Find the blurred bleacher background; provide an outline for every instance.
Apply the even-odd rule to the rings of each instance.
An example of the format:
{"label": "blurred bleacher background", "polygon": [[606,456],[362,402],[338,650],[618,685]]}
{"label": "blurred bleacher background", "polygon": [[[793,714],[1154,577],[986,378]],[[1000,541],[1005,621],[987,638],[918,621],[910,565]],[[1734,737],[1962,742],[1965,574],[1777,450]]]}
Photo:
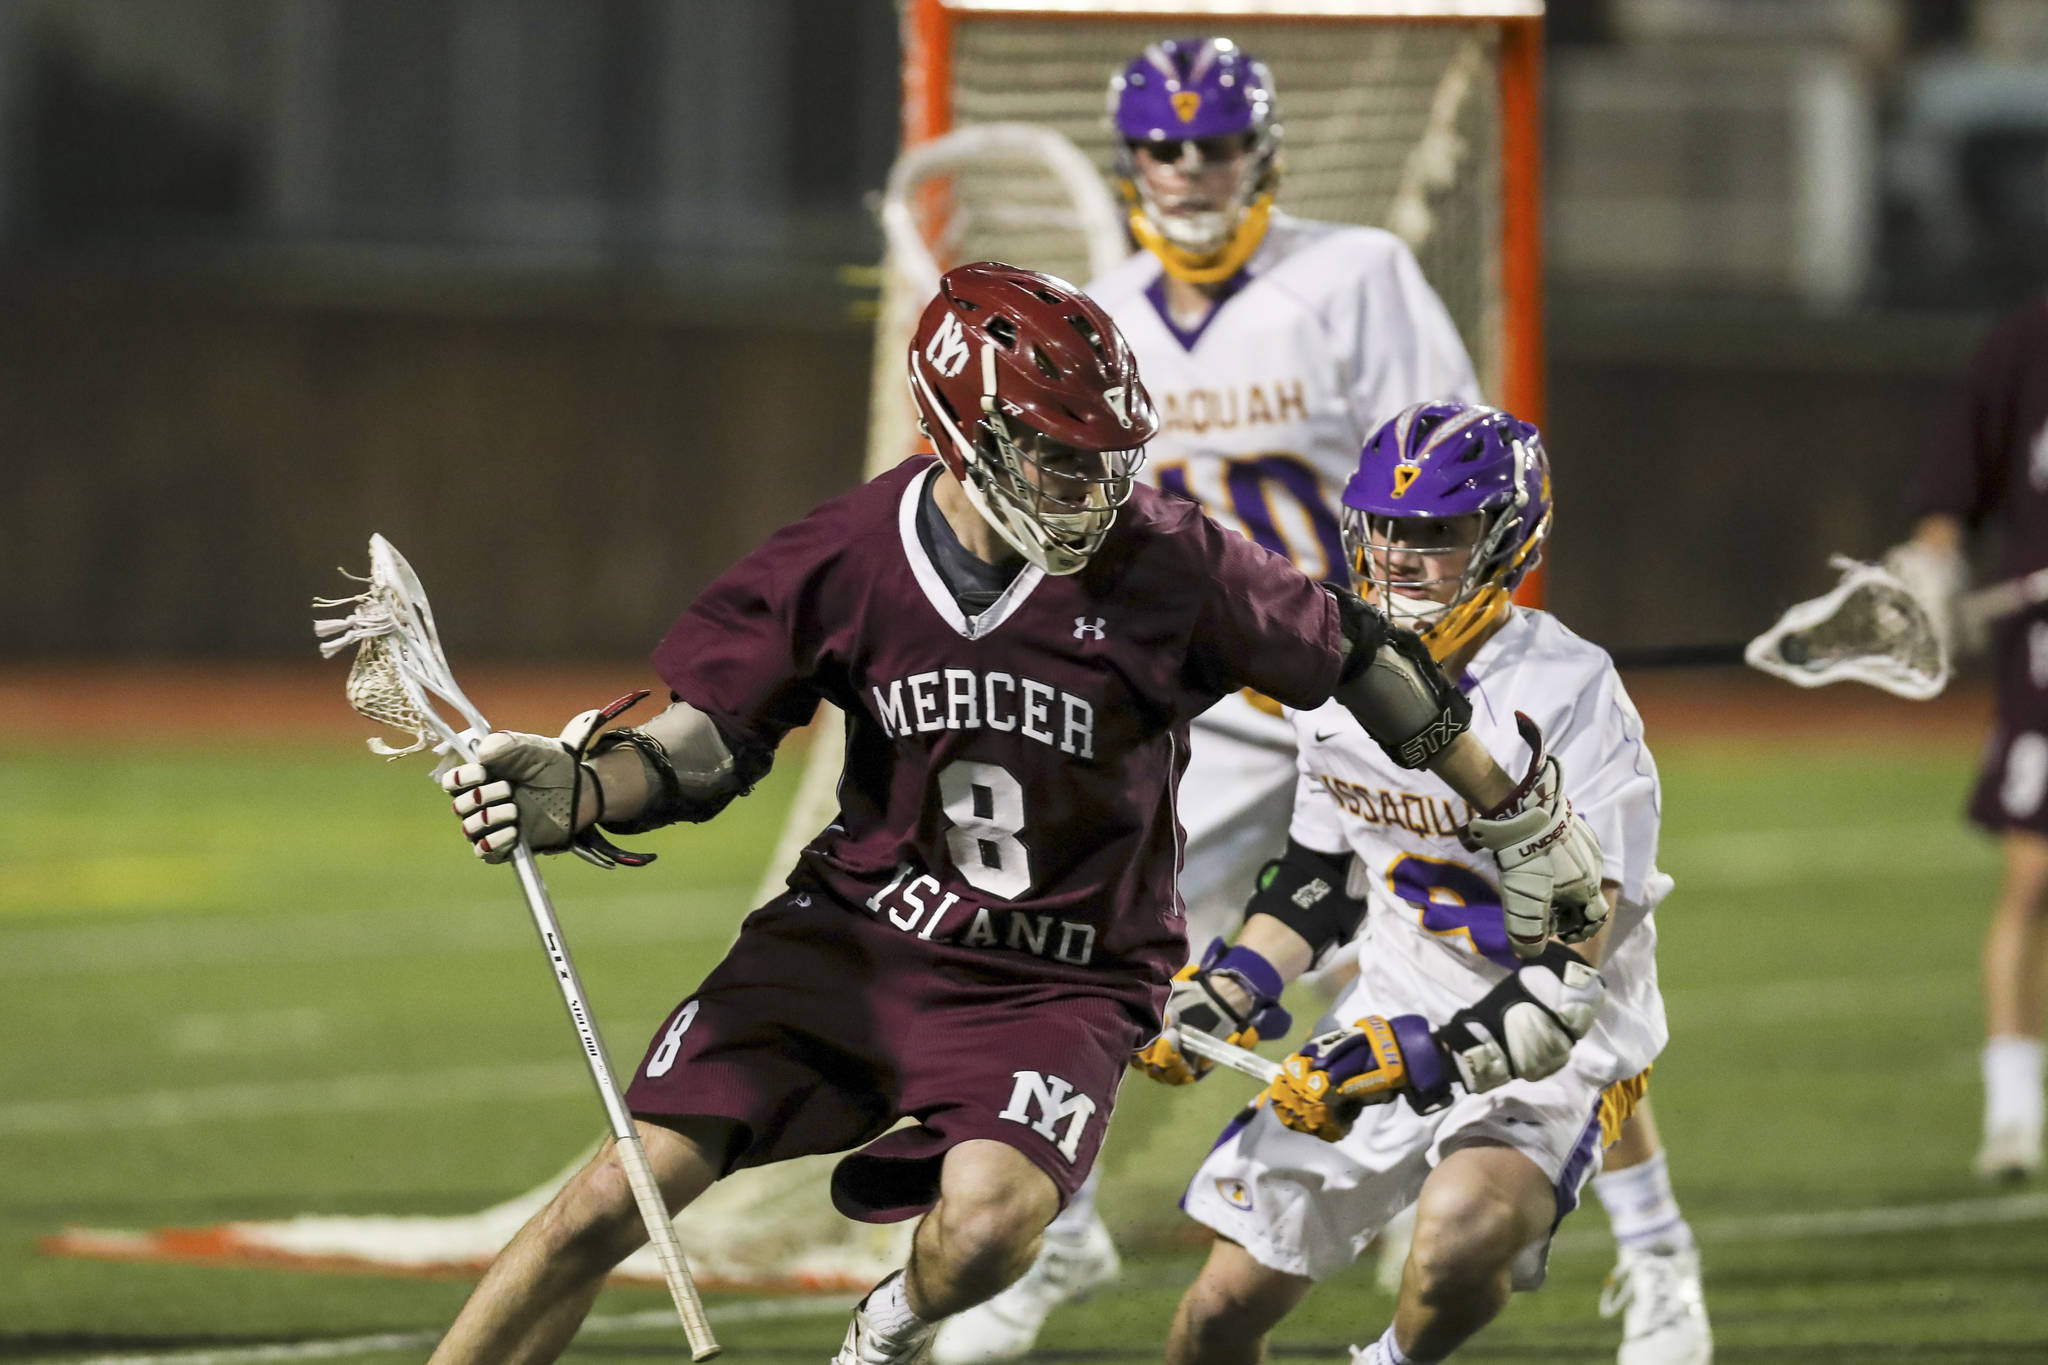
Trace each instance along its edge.
{"label": "blurred bleacher background", "polygon": [[[861,467],[873,295],[859,283],[881,248],[864,196],[880,185],[897,145],[899,42],[889,0],[5,0],[0,5],[0,495],[0,661],[307,658],[307,602],[382,529],[421,566],[458,659],[638,655],[691,593],[774,526],[848,485]],[[1743,637],[1825,582],[1828,550],[1874,555],[1904,531],[1904,490],[1945,386],[1991,318],[2040,288],[2048,255],[2048,3],[2021,0],[1551,0],[1545,97],[1550,439],[1564,508],[1551,557],[1550,602],[1583,632],[1613,648]]]}

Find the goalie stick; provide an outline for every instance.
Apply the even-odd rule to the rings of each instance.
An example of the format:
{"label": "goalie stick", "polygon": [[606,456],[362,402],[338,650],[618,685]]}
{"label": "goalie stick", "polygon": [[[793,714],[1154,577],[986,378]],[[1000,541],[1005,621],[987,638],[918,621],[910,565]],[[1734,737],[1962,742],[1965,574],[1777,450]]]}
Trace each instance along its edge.
{"label": "goalie stick", "polygon": [[[392,758],[423,750],[474,763],[476,743],[492,728],[453,680],[424,589],[407,562],[383,535],[371,536],[371,571],[366,592],[351,598],[314,600],[317,607],[353,607],[347,616],[314,622],[323,657],[332,657],[353,646],[356,652],[347,683],[348,705],[364,717],[414,736],[412,745],[396,750],[379,738],[368,741],[372,751]],[[618,1157],[653,1245],[695,1361],[707,1360],[720,1352],[632,1118],[613,1079],[609,1060],[534,855],[522,836],[511,860],[608,1118]],[[467,725],[459,730],[439,713],[436,702],[453,709]]]}

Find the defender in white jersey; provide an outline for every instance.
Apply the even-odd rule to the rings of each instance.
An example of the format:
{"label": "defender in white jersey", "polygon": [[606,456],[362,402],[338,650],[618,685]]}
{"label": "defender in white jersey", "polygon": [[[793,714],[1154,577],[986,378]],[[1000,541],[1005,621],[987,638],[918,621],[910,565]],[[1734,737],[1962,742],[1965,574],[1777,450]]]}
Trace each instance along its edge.
{"label": "defender in white jersey", "polygon": [[[1492,408],[1419,403],[1375,433],[1344,496],[1346,539],[1359,574],[1390,610],[1461,636],[1447,667],[1474,704],[1474,727],[1497,753],[1514,748],[1530,717],[1563,763],[1565,796],[1601,839],[1609,923],[1576,951],[1554,943],[1533,963],[1516,950],[1497,880],[1457,837],[1470,812],[1434,782],[1412,780],[1360,746],[1360,733],[1326,708],[1289,715],[1299,741],[1298,784],[1287,853],[1265,870],[1238,946],[1180,984],[1168,1020],[1227,1034],[1277,1001],[1278,987],[1366,922],[1352,946],[1359,975],[1273,1087],[1228,1127],[1189,1185],[1182,1206],[1219,1236],[1177,1315],[1167,1357],[1177,1365],[1258,1360],[1265,1336],[1318,1281],[1347,1266],[1403,1208],[1417,1205],[1417,1226],[1393,1324],[1356,1358],[1370,1365],[1438,1362],[1498,1313],[1511,1291],[1541,1285],[1549,1241],[1638,1099],[1667,1034],[1656,972],[1654,911],[1672,885],[1656,866],[1661,797],[1640,721],[1607,655],[1543,612],[1506,605],[1506,589],[1533,563],[1550,521],[1549,468],[1534,428]],[[1636,1344],[1640,1359],[1709,1359],[1711,1346],[1694,1270],[1673,1329]]]}
{"label": "defender in white jersey", "polygon": [[[1403,241],[1380,229],[1294,219],[1275,210],[1281,131],[1271,72],[1227,38],[1161,41],[1138,54],[1110,81],[1109,112],[1117,134],[1118,177],[1140,252],[1088,286],[1138,355],[1162,418],[1144,478],[1199,503],[1215,521],[1292,560],[1314,578],[1348,583],[1335,505],[1367,433],[1401,407],[1432,396],[1477,400],[1478,382],[1453,322]],[[1180,883],[1189,943],[1198,947],[1235,930],[1250,881],[1285,835],[1294,789],[1294,738],[1276,703],[1241,693],[1224,699],[1195,722],[1177,809],[1187,839]],[[1095,1212],[1093,1177],[1051,1227],[1034,1272],[999,1298],[950,1322],[936,1343],[939,1365],[978,1365],[1024,1354],[1051,1309],[1110,1280],[1119,1268],[1108,1232]]]}

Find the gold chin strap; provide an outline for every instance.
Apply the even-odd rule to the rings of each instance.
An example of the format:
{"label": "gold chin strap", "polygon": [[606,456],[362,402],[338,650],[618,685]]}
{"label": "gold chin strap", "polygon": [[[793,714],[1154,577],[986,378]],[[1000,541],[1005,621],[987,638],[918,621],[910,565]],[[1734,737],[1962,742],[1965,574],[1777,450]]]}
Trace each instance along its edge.
{"label": "gold chin strap", "polygon": [[[1449,611],[1421,636],[1433,658],[1441,665],[1461,649],[1500,624],[1508,614],[1511,603],[1509,589],[1495,585],[1482,590]],[[1509,574],[1529,560],[1546,539],[1551,516],[1547,513],[1507,569]]]}
{"label": "gold chin strap", "polygon": [[1508,614],[1510,599],[1506,589],[1494,586],[1475,594],[1446,613],[1421,636],[1433,659],[1441,665],[1474,640],[1496,627]]}
{"label": "gold chin strap", "polygon": [[1261,243],[1267,229],[1274,197],[1269,190],[1258,195],[1225,245],[1215,252],[1198,255],[1168,241],[1150,222],[1141,209],[1135,186],[1126,180],[1122,188],[1129,207],[1129,224],[1135,240],[1159,259],[1168,275],[1195,284],[1221,283],[1237,273]]}

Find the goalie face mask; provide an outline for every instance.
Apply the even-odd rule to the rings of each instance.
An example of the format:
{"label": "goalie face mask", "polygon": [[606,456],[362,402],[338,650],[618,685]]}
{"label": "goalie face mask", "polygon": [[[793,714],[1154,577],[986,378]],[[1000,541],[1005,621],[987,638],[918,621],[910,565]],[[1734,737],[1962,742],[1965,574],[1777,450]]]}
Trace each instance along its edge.
{"label": "goalie face mask", "polygon": [[1050,276],[985,261],[948,271],[913,335],[908,376],[922,427],[974,506],[1009,546],[1051,575],[1076,573],[1099,550],[1132,486],[1158,422],[1131,352],[1107,314],[1072,285]]}
{"label": "goalie face mask", "polygon": [[1216,283],[1235,275],[1263,239],[1278,181],[1281,130],[1271,75],[1266,66],[1227,38],[1173,39],[1149,45],[1110,80],[1109,111],[1116,136],[1115,174],[1128,209],[1133,236],[1176,277],[1198,283]]}
{"label": "goalie face mask", "polygon": [[1359,588],[1398,624],[1421,633],[1433,657],[1444,662],[1505,617],[1511,591],[1537,562],[1551,524],[1552,504],[1548,459],[1535,427],[1499,409],[1475,404],[1437,402],[1412,405],[1378,428],[1366,443],[1342,498],[1342,529],[1348,559]]}

